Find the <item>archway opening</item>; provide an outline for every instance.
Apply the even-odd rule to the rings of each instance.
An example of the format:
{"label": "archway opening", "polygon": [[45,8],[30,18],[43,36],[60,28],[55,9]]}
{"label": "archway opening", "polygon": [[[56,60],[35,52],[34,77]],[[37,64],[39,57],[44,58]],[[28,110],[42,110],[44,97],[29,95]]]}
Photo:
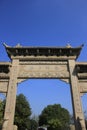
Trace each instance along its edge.
{"label": "archway opening", "polygon": [[0,93],[0,100],[3,101],[6,97],[6,93]]}
{"label": "archway opening", "polygon": [[48,105],[57,104],[61,104],[61,106],[67,109],[70,113],[71,115],[72,113],[72,104],[71,100],[70,85],[60,80],[56,79],[31,79],[27,80],[21,83],[19,83],[17,91],[17,94],[23,93],[26,97],[29,102],[32,112],[33,116],[35,113],[35,115],[39,115],[44,108]]}

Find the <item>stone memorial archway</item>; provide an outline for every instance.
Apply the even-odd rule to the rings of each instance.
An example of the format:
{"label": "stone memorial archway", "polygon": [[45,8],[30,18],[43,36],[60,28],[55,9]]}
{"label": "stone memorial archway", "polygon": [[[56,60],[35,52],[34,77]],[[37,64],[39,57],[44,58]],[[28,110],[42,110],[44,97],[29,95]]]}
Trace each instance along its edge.
{"label": "stone memorial archway", "polygon": [[76,60],[78,57],[82,48],[82,46],[74,48],[69,45],[68,45],[65,47],[22,47],[22,46],[18,44],[17,46],[13,47],[4,44],[5,47],[8,55],[11,60],[11,62],[0,62],[0,92],[6,93],[6,105],[5,109],[3,125],[2,130],[13,130],[13,126],[15,109],[16,97],[17,83],[19,83],[27,79],[32,78],[53,78],[60,79],[66,82],[70,83],[71,94],[72,100],[73,112],[74,116],[75,130],[86,130],[83,112],[82,110],[81,97],[82,94],[87,92],[87,62],[77,62]]}

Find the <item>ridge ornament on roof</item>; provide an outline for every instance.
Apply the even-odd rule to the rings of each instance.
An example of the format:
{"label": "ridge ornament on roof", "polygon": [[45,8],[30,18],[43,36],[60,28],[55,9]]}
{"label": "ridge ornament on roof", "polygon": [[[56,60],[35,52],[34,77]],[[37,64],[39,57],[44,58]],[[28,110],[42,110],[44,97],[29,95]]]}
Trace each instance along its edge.
{"label": "ridge ornament on roof", "polygon": [[19,43],[14,47],[22,47],[20,43]]}

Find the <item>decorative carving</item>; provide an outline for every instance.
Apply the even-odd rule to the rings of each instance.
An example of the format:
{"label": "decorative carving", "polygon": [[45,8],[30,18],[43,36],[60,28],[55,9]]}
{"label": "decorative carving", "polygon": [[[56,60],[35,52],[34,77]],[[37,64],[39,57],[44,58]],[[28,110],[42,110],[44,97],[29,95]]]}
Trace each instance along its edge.
{"label": "decorative carving", "polygon": [[20,65],[67,65],[67,61],[34,61],[24,60],[20,60]]}
{"label": "decorative carving", "polygon": [[9,46],[5,43],[2,44],[6,47],[11,47]]}
{"label": "decorative carving", "polygon": [[71,43],[67,43],[66,48],[71,48],[73,47],[69,44]]}
{"label": "decorative carving", "polygon": [[26,65],[26,67],[23,65],[20,66],[20,70],[18,76],[18,77],[29,78],[31,77],[32,79],[32,77],[37,78],[69,78],[69,73],[67,69],[67,66],[65,65],[60,65],[62,66],[56,65]]}
{"label": "decorative carving", "polygon": [[66,75],[66,73],[62,73],[61,75],[61,73],[47,72],[48,73],[40,72],[31,72],[27,74],[23,74],[19,75],[19,79],[20,77],[24,79],[33,78],[55,78],[59,79],[57,78],[62,79],[63,78],[64,80],[65,76],[67,79],[69,76],[68,72]]}
{"label": "decorative carving", "polygon": [[9,74],[1,73],[0,74],[0,79],[9,79]]}
{"label": "decorative carving", "polygon": [[14,47],[22,47],[20,43],[19,43]]}
{"label": "decorative carving", "polygon": [[[63,48],[59,47],[23,47],[18,44],[16,47],[9,47],[5,45],[5,47],[7,51],[9,57],[12,58],[17,58],[22,59],[23,57],[23,60],[25,56],[25,58],[29,57],[28,58],[32,56],[34,56],[34,60],[44,60],[43,57],[44,55],[45,59],[46,60],[50,58],[51,61],[53,59],[58,60],[60,57],[60,59],[66,57],[64,58],[69,59],[74,58],[74,59],[78,58],[78,56],[82,48],[82,46],[75,48],[71,48],[71,47],[69,44],[68,46]],[[39,56],[41,59],[36,58]]]}

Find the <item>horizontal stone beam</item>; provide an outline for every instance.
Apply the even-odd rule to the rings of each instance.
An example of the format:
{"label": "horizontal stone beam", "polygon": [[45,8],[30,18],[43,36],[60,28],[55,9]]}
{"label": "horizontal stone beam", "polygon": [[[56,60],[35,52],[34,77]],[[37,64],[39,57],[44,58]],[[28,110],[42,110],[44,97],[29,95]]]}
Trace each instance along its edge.
{"label": "horizontal stone beam", "polygon": [[79,80],[82,79],[80,80],[84,79],[87,79],[87,73],[79,73],[77,75]]}
{"label": "horizontal stone beam", "polygon": [[81,93],[87,93],[87,81],[85,82],[86,81],[82,82],[79,82],[80,92]]}
{"label": "horizontal stone beam", "polygon": [[0,82],[0,93],[7,93],[7,90],[8,82]]}

